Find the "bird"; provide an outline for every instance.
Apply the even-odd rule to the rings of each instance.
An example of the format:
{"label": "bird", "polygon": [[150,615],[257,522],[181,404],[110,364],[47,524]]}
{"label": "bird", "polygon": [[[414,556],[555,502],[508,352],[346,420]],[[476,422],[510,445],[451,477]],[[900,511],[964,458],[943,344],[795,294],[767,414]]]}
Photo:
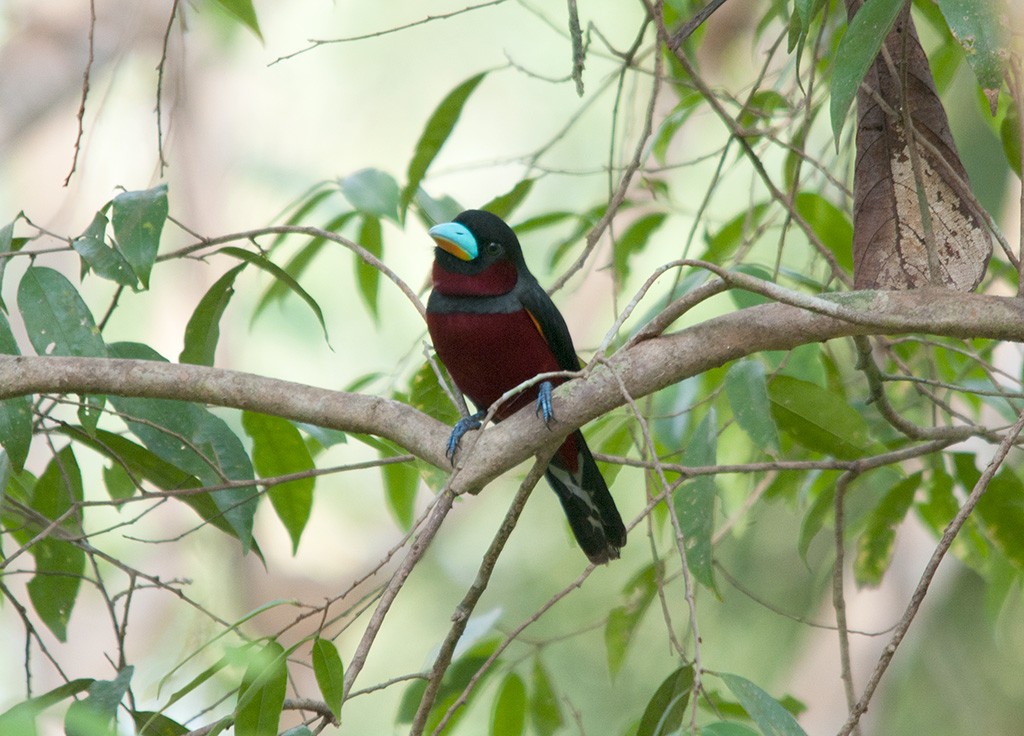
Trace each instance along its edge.
{"label": "bird", "polygon": [[[426,308],[426,320],[433,347],[457,387],[478,409],[477,413],[460,420],[453,429],[445,452],[452,462],[463,434],[481,427],[480,419],[503,394],[545,372],[580,371],[580,362],[563,316],[528,268],[515,232],[499,216],[485,210],[472,209],[461,212],[453,221],[432,226],[428,233],[435,243],[431,293]],[[617,558],[626,542],[626,529],[605,481],[580,430],[574,430],[557,450],[544,474],[557,495],[578,545],[593,564],[602,564]],[[531,403],[547,426],[554,419],[551,398],[552,387],[568,379],[556,377],[541,381],[525,389],[495,410],[494,421],[502,421]]]}

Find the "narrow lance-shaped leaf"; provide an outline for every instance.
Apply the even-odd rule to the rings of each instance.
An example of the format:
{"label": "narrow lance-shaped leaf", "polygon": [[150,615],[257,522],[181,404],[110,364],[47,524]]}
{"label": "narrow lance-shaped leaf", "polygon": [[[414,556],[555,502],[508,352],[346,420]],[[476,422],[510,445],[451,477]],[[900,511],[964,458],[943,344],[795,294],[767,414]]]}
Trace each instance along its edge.
{"label": "narrow lance-shaped leaf", "polygon": [[[687,565],[691,573],[704,586],[717,593],[713,570],[712,541],[716,487],[713,475],[700,475],[685,483],[675,492],[673,502],[685,543]],[[692,434],[683,458],[684,464],[691,467],[715,465],[717,453],[717,422],[713,409],[704,418]]]}
{"label": "narrow lance-shaped leaf", "polygon": [[772,414],[763,364],[759,361],[751,359],[738,362],[732,365],[726,373],[725,384],[725,391],[738,425],[760,449],[773,453],[779,452],[779,438]]}
{"label": "narrow lance-shaped leaf", "polygon": [[846,0],[849,8],[857,8],[833,58],[834,68],[832,78],[830,108],[832,129],[837,145],[848,113],[869,68],[878,54],[884,40],[896,21],[897,17],[905,4],[905,0],[866,0],[862,3],[858,0]]}
{"label": "narrow lance-shaped leaf", "polygon": [[220,333],[220,320],[234,292],[233,284],[238,274],[246,267],[247,263],[242,263],[229,270],[214,283],[200,301],[185,328],[184,346],[179,358],[180,363],[213,366]]}
{"label": "narrow lance-shaped leaf", "polygon": [[35,717],[44,710],[66,699],[71,698],[88,690],[95,680],[91,678],[79,678],[63,684],[45,693],[21,702],[0,714],[0,734],[10,734],[27,735],[35,733]]}
{"label": "narrow lance-shaped leaf", "polygon": [[[85,554],[80,548],[61,538],[59,534],[52,534],[36,542],[30,550],[35,560],[36,572],[27,585],[29,596],[37,613],[58,640],[66,641],[67,627],[85,569]],[[33,509],[40,514],[45,523],[62,517],[83,499],[82,477],[73,451],[70,445],[59,452],[51,461],[33,488],[31,503]],[[74,513],[58,527],[74,535],[80,534],[80,518]]]}
{"label": "narrow lance-shaped leaf", "polygon": [[504,678],[499,688],[492,715],[490,732],[491,736],[520,736],[524,731],[526,720],[526,711],[527,701],[525,684],[520,676],[514,672],[510,672]]}
{"label": "narrow lance-shaped leaf", "polygon": [[485,76],[486,72],[473,76],[460,84],[445,97],[430,116],[418,141],[407,171],[407,182],[401,193],[400,202],[400,210],[403,214],[416,194],[421,182],[429,167],[452,132],[466,102],[472,93]]}
{"label": "narrow lance-shaped leaf", "polygon": [[310,308],[314,313],[323,331],[325,342],[330,343],[325,322],[321,308],[314,298],[287,272],[264,256],[237,247],[229,246],[218,251],[249,263],[268,273],[301,298]]}
{"label": "narrow lance-shaped leaf", "polygon": [[613,677],[618,673],[625,659],[628,646],[644,614],[656,596],[660,567],[656,562],[643,567],[624,587],[623,591],[626,602],[610,611],[604,632],[609,671]]}
{"label": "narrow lance-shaped leaf", "polygon": [[286,692],[287,682],[286,651],[278,642],[270,641],[263,648],[252,653],[252,658],[242,678],[235,715],[235,733],[239,736],[277,736],[279,723]]}
{"label": "narrow lance-shaped leaf", "polygon": [[[276,280],[269,286],[261,297],[253,313],[252,322],[273,302],[282,300],[292,288],[289,284],[296,283],[299,278],[311,264],[326,244],[327,240],[322,237],[314,237],[293,256],[285,265],[284,270],[291,278],[290,282]],[[353,210],[339,215],[323,225],[321,229],[331,232],[338,232],[347,222],[358,214]],[[287,224],[295,224],[293,221]]]}
{"label": "narrow lance-shaped leaf", "polygon": [[20,282],[18,292],[18,305],[24,320],[30,340],[38,355],[59,355],[89,357],[105,357],[107,352],[92,315],[76,289],[67,278],[53,269],[33,266],[27,269]]}
{"label": "narrow lance-shaped leaf", "polygon": [[162,184],[148,190],[125,192],[114,198],[112,210],[112,222],[115,236],[122,253],[135,272],[144,288],[148,288],[150,275],[158,252],[160,236],[168,214],[167,184]]}
{"label": "narrow lance-shaped leaf", "polygon": [[[367,306],[375,322],[379,320],[379,309],[378,298],[381,272],[354,253],[356,276],[360,294]],[[383,254],[383,243],[381,223],[379,219],[372,217],[364,217],[361,226],[359,236],[359,243],[368,251],[379,259]]]}
{"label": "narrow lance-shaped leaf", "polygon": [[132,666],[128,666],[119,672],[114,680],[107,681],[97,680],[90,685],[87,698],[72,703],[65,716],[65,736],[94,736],[100,733],[107,733],[113,724],[118,707],[128,690],[134,669]]}
{"label": "narrow lance-shaped leaf", "polygon": [[387,218],[399,223],[399,207],[400,191],[398,183],[390,174],[375,168],[364,168],[340,180],[339,185],[342,193],[359,212],[374,218]]}
{"label": "narrow lance-shaped leaf", "polygon": [[[122,397],[112,397],[111,402],[124,416],[129,428],[149,450],[166,462],[198,478],[205,485],[221,485],[226,480],[251,481],[255,478],[252,464],[241,442],[225,421],[199,405],[175,400]],[[250,485],[220,490],[208,495],[246,551],[252,543],[252,528],[258,497],[255,485]],[[108,346],[112,357],[164,361],[160,355],[147,346],[135,343],[118,343]]]}
{"label": "narrow lance-shaped leaf", "polygon": [[765,736],[806,736],[806,734],[793,717],[780,703],[759,687],[741,676],[730,674],[721,674],[722,679],[737,698]]}
{"label": "narrow lance-shaped leaf", "polygon": [[[12,466],[16,472],[21,472],[29,452],[32,436],[32,421],[30,396],[17,396],[0,401],[0,443],[6,452]],[[20,355],[18,346],[5,315],[0,310],[0,354]]]}
{"label": "narrow lance-shaped leaf", "polygon": [[868,425],[861,415],[840,397],[815,384],[785,375],[776,375],[768,384],[769,397],[772,403],[772,413],[779,427],[797,442],[805,447],[842,459],[850,459],[859,457],[874,445]]}
{"label": "narrow lance-shaped leaf", "polygon": [[665,213],[651,213],[641,217],[630,225],[615,244],[614,261],[615,272],[620,279],[624,280],[629,277],[630,269],[629,261],[632,256],[643,251],[654,232],[663,224],[667,217]]}
{"label": "narrow lance-shaped leaf", "polygon": [[132,267],[120,253],[105,242],[108,220],[105,213],[102,209],[96,213],[93,220],[85,232],[72,242],[72,246],[82,259],[82,277],[90,268],[98,275],[121,285],[135,288],[138,284],[138,280]]}
{"label": "narrow lance-shaped leaf", "polygon": [[686,665],[674,671],[663,681],[649,701],[636,732],[637,736],[669,736],[677,732],[682,723],[687,707],[694,680],[692,665]]}
{"label": "narrow lance-shaped leaf", "polygon": [[[2,286],[3,277],[7,266],[13,259],[9,257],[2,257],[8,254],[19,251],[28,240],[24,237],[14,238],[14,226],[18,219],[22,217],[24,213],[20,213],[14,220],[0,228],[0,286]],[[2,298],[0,298],[0,311],[7,312],[7,308],[6,304]]]}
{"label": "narrow lance-shaped leaf", "polygon": [[922,472],[918,471],[894,485],[877,505],[869,517],[867,527],[859,538],[857,554],[854,565],[855,579],[859,585],[878,585],[889,566],[893,552],[897,526],[903,521],[913,502],[915,493],[922,480]]}
{"label": "narrow lance-shaped leaf", "polygon": [[[261,477],[266,478],[313,470],[315,466],[309,451],[297,429],[286,419],[247,411],[242,414],[242,425],[253,441],[252,461]],[[273,485],[268,491],[273,508],[289,533],[295,554],[311,512],[315,480],[312,476]]]}
{"label": "narrow lance-shaped leaf", "polygon": [[[391,462],[380,466],[385,486],[386,500],[389,508],[401,528],[406,531],[411,529],[415,514],[415,501],[419,485],[420,476],[415,464],[411,462]],[[386,453],[382,453],[382,459],[391,456]]]}
{"label": "narrow lance-shaped leaf", "polygon": [[322,696],[336,718],[340,719],[343,699],[344,679],[344,670],[341,658],[334,644],[330,641],[317,637],[314,641],[312,651],[312,659],[315,677]]}
{"label": "narrow lance-shaped leaf", "polygon": [[539,657],[534,662],[532,673],[532,694],[529,705],[531,723],[538,736],[551,736],[559,732],[564,721],[559,705],[559,701],[546,669]]}
{"label": "narrow lance-shaped leaf", "polygon": [[532,189],[535,179],[524,179],[516,184],[511,190],[494,198],[485,204],[481,208],[494,214],[508,221],[513,212],[523,201]]}
{"label": "narrow lance-shaped leaf", "polygon": [[258,20],[252,0],[216,0],[225,10],[253,32],[262,42],[263,39],[262,34],[258,24]]}

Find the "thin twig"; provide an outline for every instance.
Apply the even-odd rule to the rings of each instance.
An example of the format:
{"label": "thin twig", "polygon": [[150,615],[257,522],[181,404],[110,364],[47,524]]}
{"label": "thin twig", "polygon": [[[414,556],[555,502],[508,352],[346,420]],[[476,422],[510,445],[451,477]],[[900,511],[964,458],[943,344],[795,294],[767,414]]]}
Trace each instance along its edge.
{"label": "thin twig", "polygon": [[[551,456],[557,448],[552,448],[542,456],[538,457],[530,471],[523,480],[503,521],[482,560],[476,578],[456,608],[452,616],[453,623],[436,657],[428,677],[428,683],[420,702],[409,733],[415,736],[422,734],[446,672],[451,664],[455,649],[480,598],[486,589],[498,559],[508,539],[515,527],[533,489],[544,474]],[[454,714],[453,708],[446,712],[433,733],[440,733]]]}
{"label": "thin twig", "polygon": [[268,66],[272,66],[280,62],[290,59],[324,45],[347,43],[381,37],[440,20],[444,20],[481,9],[501,4],[506,0],[491,0],[475,5],[469,6],[447,13],[427,16],[412,22],[378,31],[351,36],[332,39],[308,39],[310,45],[301,49],[279,57],[272,61]]}
{"label": "thin twig", "polygon": [[90,21],[88,37],[88,57],[84,73],[80,103],[77,113],[77,132],[73,150],[73,158],[70,169],[62,185],[67,187],[77,168],[77,163],[81,148],[81,143],[84,133],[84,117],[86,110],[86,103],[90,88],[91,71],[94,62],[96,15],[95,0],[90,0],[89,4],[90,14]]}

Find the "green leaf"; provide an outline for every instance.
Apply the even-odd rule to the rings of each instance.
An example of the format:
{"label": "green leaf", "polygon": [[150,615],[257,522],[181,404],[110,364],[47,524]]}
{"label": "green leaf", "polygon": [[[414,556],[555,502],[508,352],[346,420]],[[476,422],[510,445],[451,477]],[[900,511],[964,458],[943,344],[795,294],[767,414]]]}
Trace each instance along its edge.
{"label": "green leaf", "polygon": [[853,228],[848,213],[817,193],[804,191],[797,194],[794,203],[797,212],[804,218],[821,241],[829,246],[841,266],[848,271],[853,271]]}
{"label": "green leaf", "polygon": [[234,292],[233,284],[238,274],[246,267],[247,263],[242,263],[229,270],[214,283],[202,298],[193,313],[185,329],[184,346],[178,362],[210,366],[214,364],[215,355],[220,333],[220,320]]}
{"label": "green leaf", "polygon": [[768,383],[768,391],[772,404],[772,413],[779,427],[795,441],[806,448],[842,459],[853,459],[861,456],[874,445],[867,423],[863,417],[840,397],[815,384],[785,375],[777,375]]}
{"label": "green leaf", "polygon": [[65,683],[44,694],[29,699],[15,705],[0,715],[0,734],[14,734],[20,736],[35,735],[35,719],[38,714],[61,701],[75,696],[88,690],[95,680],[91,678],[80,678]]}
{"label": "green leaf", "polygon": [[397,223],[399,222],[399,204],[400,192],[398,183],[390,174],[375,168],[364,168],[340,180],[339,185],[342,193],[356,210],[372,219],[387,218]]}
{"label": "green leaf", "polygon": [[500,686],[492,715],[490,732],[491,736],[521,736],[525,730],[527,700],[525,684],[520,676],[514,672],[510,672],[505,677]]}
{"label": "green leaf", "polygon": [[804,731],[785,707],[752,682],[740,676],[731,674],[721,674],[721,678],[738,699],[764,736],[807,736]]}
{"label": "green leaf", "polygon": [[[253,321],[272,303],[276,301],[282,301],[291,289],[290,284],[297,283],[297,279],[303,274],[328,241],[324,237],[318,236],[313,238],[294,255],[285,265],[284,270],[292,279],[287,282],[276,280],[268,287],[261,297],[253,313]],[[346,223],[358,214],[354,211],[349,211],[339,215],[324,225],[321,229],[335,233],[341,230]]]}
{"label": "green leaf", "polygon": [[271,641],[259,650],[255,651],[241,681],[235,713],[235,733],[239,736],[277,736],[279,723],[286,692],[287,682],[286,652],[282,646],[275,641]]}
{"label": "green leaf", "polygon": [[109,466],[104,467],[102,471],[103,477],[103,485],[109,496],[113,500],[123,500],[133,497],[137,489],[134,482],[122,465],[114,463]]}
{"label": "green leaf", "polygon": [[256,13],[253,5],[252,0],[214,0],[231,15],[247,27],[263,42],[263,37],[259,27]]}
{"label": "green leaf", "polygon": [[340,719],[343,698],[344,678],[344,670],[341,658],[334,644],[330,641],[317,637],[314,641],[312,652],[312,659],[315,677],[323,699],[334,715],[336,719]]}
{"label": "green leaf", "polygon": [[489,201],[480,208],[496,215],[504,220],[508,221],[515,210],[529,194],[536,179],[524,179],[516,184],[511,190]]}
{"label": "green leaf", "polygon": [[1010,57],[1003,25],[1000,21],[1000,13],[1004,11],[998,2],[979,2],[975,0],[936,0],[953,36],[961,46],[981,88],[987,91],[998,91],[1002,85],[1003,75],[1002,59]]}
{"label": "green leaf", "polygon": [[702,257],[706,260],[721,264],[726,263],[735,251],[753,235],[757,232],[759,227],[769,210],[769,206],[766,202],[751,206],[737,215],[720,228],[715,234],[708,234],[706,238],[706,250]]}
{"label": "green leaf", "polygon": [[530,716],[533,727],[538,736],[551,736],[559,732],[564,721],[560,709],[558,699],[546,670],[539,657],[534,660],[532,672],[532,696],[529,704]]}
{"label": "green leaf", "polygon": [[855,580],[859,586],[876,586],[880,584],[883,576],[890,564],[893,552],[897,526],[903,521],[913,502],[915,494],[922,481],[922,472],[918,471],[897,483],[890,489],[869,516],[867,527],[859,538],[857,554],[854,565]]}
{"label": "green leaf", "polygon": [[675,733],[682,723],[694,682],[692,665],[686,665],[672,672],[662,683],[648,702],[635,736],[669,736]]}
{"label": "green leaf", "polygon": [[106,244],[105,237],[108,220],[104,212],[99,210],[85,232],[72,242],[72,246],[82,259],[82,273],[83,277],[90,268],[103,278],[125,286],[137,288],[138,280],[132,267],[120,253]]}
{"label": "green leaf", "polygon": [[[242,426],[253,441],[252,461],[261,478],[271,478],[283,475],[314,470],[315,465],[307,447],[297,429],[288,421],[278,417],[246,411],[242,413]],[[312,476],[272,485],[268,492],[273,508],[289,533],[295,554],[311,512],[315,480]]]}
{"label": "green leaf", "polygon": [[73,285],[62,274],[52,269],[34,266],[27,269],[19,285],[18,294],[18,303],[29,338],[38,355],[57,355],[87,357],[106,357],[107,351],[91,313]]}
{"label": "green leaf", "polygon": [[[116,466],[131,474],[139,481],[146,481],[165,491],[173,491],[200,488],[202,484],[195,476],[166,461],[145,447],[139,445],[120,435],[100,430],[91,434],[65,424],[63,431],[81,444],[86,445],[114,462]],[[223,531],[237,537],[237,533],[228,523],[210,493],[190,493],[179,496],[180,500],[192,507],[204,519]]]}
{"label": "green leaf", "polygon": [[[22,211],[13,221],[0,228],[0,285],[1,287],[3,278],[7,265],[14,259],[6,256],[8,254],[18,252],[29,239],[22,237],[15,238],[13,234],[15,223],[25,215]],[[7,308],[6,304],[2,298],[0,298],[0,311],[6,312]]]}
{"label": "green leaf", "polygon": [[400,211],[404,213],[413,199],[429,167],[450,135],[469,97],[486,75],[486,71],[473,76],[455,87],[441,102],[430,116],[418,141],[407,171],[407,182],[401,193],[399,204]]}
{"label": "green leaf", "polygon": [[413,376],[410,382],[409,394],[409,402],[411,406],[445,424],[454,425],[459,419],[458,411],[452,403],[438,381],[437,375],[429,361],[425,361]]}
{"label": "green leaf", "polygon": [[[977,504],[976,513],[992,542],[1018,570],[1024,570],[1024,485],[1014,471],[1005,466],[991,480],[984,494]],[[981,476],[974,463],[974,456],[966,452],[953,455],[957,478],[968,492],[977,484]]]}
{"label": "green leaf", "polygon": [[[415,464],[411,462],[383,464],[381,468],[385,489],[387,504],[399,525],[404,531],[410,530],[415,517],[415,501],[418,489],[420,477]],[[382,458],[392,456],[382,452]]]}
{"label": "green leaf", "polygon": [[325,322],[322,311],[315,299],[288,273],[264,256],[236,247],[230,246],[221,248],[219,252],[229,255],[251,264],[268,273],[302,299],[314,313],[323,331],[325,342],[330,343]]}
{"label": "green leaf", "polygon": [[[37,542],[29,549],[35,560],[35,574],[27,585],[29,596],[38,615],[61,643],[67,640],[67,626],[82,580],[86,564],[85,553],[78,547],[60,538],[60,534],[52,533]],[[65,514],[83,499],[82,476],[71,445],[63,449],[52,459],[32,490],[31,507],[47,521],[54,521]],[[81,535],[80,515],[79,511],[70,515],[58,528],[75,536]]]}
{"label": "green leaf", "polygon": [[[498,646],[499,640],[495,638],[488,638],[476,644],[454,660],[445,675],[437,692],[434,705],[428,718],[425,733],[433,733],[449,707],[463,691],[470,680]],[[407,688],[400,705],[397,720],[401,724],[412,722],[426,685],[425,680],[415,682]],[[455,713],[442,733],[448,733],[452,731],[465,712],[465,707]],[[477,683],[482,683],[495,668],[493,664]],[[494,664],[500,661],[500,657]]]}
{"label": "green leaf", "polygon": [[[199,405],[175,400],[122,397],[111,397],[111,403],[122,413],[129,428],[149,450],[166,462],[199,479],[202,485],[222,485],[225,480],[244,481],[255,480],[252,465],[239,438],[224,421]],[[252,527],[259,494],[253,484],[216,491],[208,496],[247,552],[252,542]],[[117,343],[109,346],[111,357],[164,361],[162,357],[147,346],[134,343]]]}
{"label": "green leaf", "polygon": [[[0,401],[0,442],[16,472],[21,472],[27,458],[32,438],[32,408],[30,396],[17,396]],[[0,311],[0,354],[11,355],[19,355],[20,351],[5,315]]]}
{"label": "green leaf", "polygon": [[611,610],[604,632],[609,671],[613,678],[619,672],[624,661],[628,646],[644,614],[657,594],[658,577],[660,573],[658,564],[652,563],[641,569],[627,584],[623,590],[626,603]]}
{"label": "green leaf", "polygon": [[102,733],[108,733],[112,736],[116,736],[114,721],[118,707],[127,692],[134,669],[131,665],[118,672],[116,679],[109,681],[95,680],[90,686],[87,698],[72,703],[65,716],[65,736],[96,736]]}
{"label": "green leaf", "polygon": [[158,252],[160,236],[168,214],[167,185],[162,184],[148,190],[124,192],[113,198],[112,221],[114,233],[122,254],[134,270],[145,290],[149,287],[149,277]]}
{"label": "green leaf", "polygon": [[848,113],[866,73],[877,56],[885,39],[892,28],[900,12],[905,5],[905,0],[866,0],[854,16],[833,57],[834,65],[831,85],[830,116],[836,147]]}
{"label": "green leaf", "polygon": [[774,454],[779,452],[779,439],[776,426],[772,416],[763,363],[759,360],[749,359],[735,363],[728,369],[725,379],[725,392],[737,423],[758,448]]}
{"label": "green leaf", "polygon": [[630,224],[622,235],[615,242],[613,263],[616,274],[623,280],[628,279],[630,272],[629,258],[643,251],[653,233],[663,224],[667,217],[665,213],[657,212],[642,216]]}
{"label": "green leaf", "polygon": [[[367,306],[375,322],[379,322],[379,310],[378,297],[381,272],[355,254],[355,268],[360,295]],[[383,240],[380,220],[372,217],[364,217],[360,228],[359,243],[368,251],[379,259],[383,254]]]}
{"label": "green leaf", "polygon": [[1020,120],[1018,110],[1016,105],[1011,104],[1000,126],[1000,137],[1005,155],[1010,166],[1020,178],[1022,169],[1022,146]]}
{"label": "green leaf", "polygon": [[184,736],[189,733],[190,729],[180,724],[159,712],[143,711],[130,711],[138,736]]}
{"label": "green leaf", "polygon": [[[687,566],[697,581],[718,594],[713,572],[712,537],[714,524],[714,504],[717,490],[713,475],[700,475],[685,483],[675,492],[673,501],[685,543]],[[683,457],[683,464],[690,467],[715,465],[717,453],[717,423],[713,408],[695,429],[691,436]]]}

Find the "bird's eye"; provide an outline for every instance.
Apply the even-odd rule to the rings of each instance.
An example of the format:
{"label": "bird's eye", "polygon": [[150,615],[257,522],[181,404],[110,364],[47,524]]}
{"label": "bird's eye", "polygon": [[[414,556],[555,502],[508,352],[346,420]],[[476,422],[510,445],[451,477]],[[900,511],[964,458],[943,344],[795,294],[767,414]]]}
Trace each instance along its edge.
{"label": "bird's eye", "polygon": [[497,242],[491,241],[486,244],[485,249],[485,253],[490,256],[498,256],[503,253],[503,249],[501,245]]}

